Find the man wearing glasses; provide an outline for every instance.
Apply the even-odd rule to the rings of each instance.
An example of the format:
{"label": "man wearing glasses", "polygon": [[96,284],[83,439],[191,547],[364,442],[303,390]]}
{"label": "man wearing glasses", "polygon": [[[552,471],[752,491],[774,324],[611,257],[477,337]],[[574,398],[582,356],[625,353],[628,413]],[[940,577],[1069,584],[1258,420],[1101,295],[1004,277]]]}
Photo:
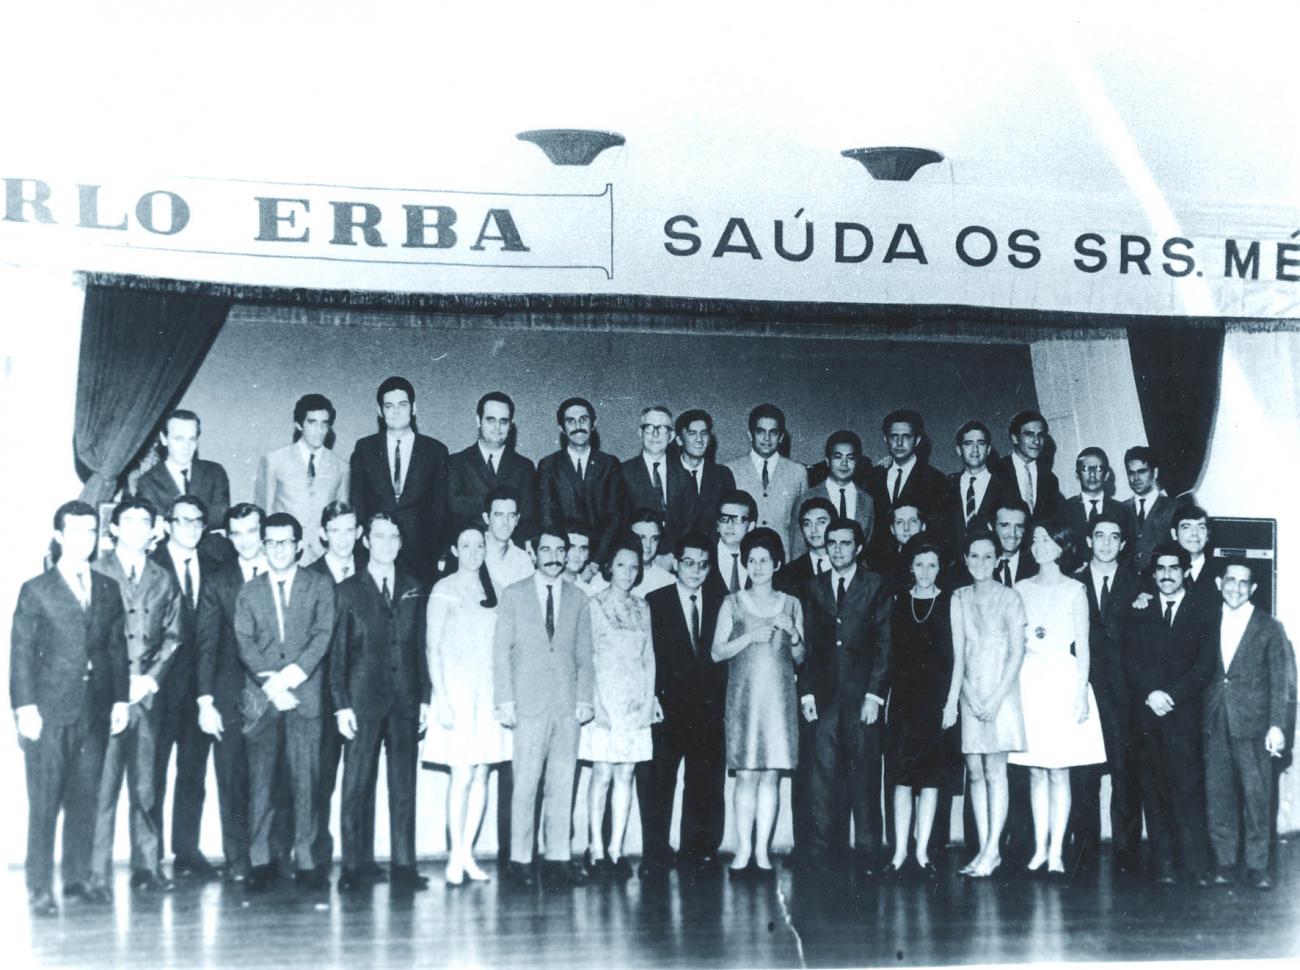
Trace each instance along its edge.
{"label": "man wearing glasses", "polygon": [[[663,526],[659,550],[671,550],[677,538],[689,528],[695,498],[693,481],[681,462],[669,460],[667,449],[675,430],[671,410],[661,405],[653,405],[642,410],[639,422],[639,433],[642,446],[640,454],[623,462],[621,466],[622,481],[631,509],[647,509],[658,514]],[[672,555],[667,552],[655,558],[663,569],[672,568]]]}
{"label": "man wearing glasses", "polygon": [[675,425],[676,441],[679,451],[679,462],[690,477],[690,486],[692,490],[692,508],[690,516],[690,529],[708,535],[714,527],[718,501],[722,495],[735,489],[735,479],[730,469],[717,463],[710,451],[714,443],[712,417],[706,410],[690,409],[678,416]]}
{"label": "man wearing glasses", "polygon": [[721,589],[724,596],[745,588],[749,577],[741,553],[741,543],[745,535],[754,528],[757,515],[757,505],[754,498],[746,491],[734,490],[723,495],[720,501],[716,521],[717,540],[709,570],[708,583]]}

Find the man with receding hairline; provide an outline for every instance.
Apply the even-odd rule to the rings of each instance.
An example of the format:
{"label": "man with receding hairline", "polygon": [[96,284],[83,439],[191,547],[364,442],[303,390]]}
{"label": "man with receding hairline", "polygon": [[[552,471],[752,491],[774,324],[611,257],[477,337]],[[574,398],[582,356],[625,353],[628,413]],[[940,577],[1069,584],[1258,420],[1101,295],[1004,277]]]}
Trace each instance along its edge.
{"label": "man with receding hairline", "polygon": [[533,462],[516,451],[511,441],[511,434],[514,428],[515,405],[513,399],[502,391],[490,391],[480,398],[476,407],[476,440],[464,449],[451,456],[449,466],[449,509],[456,522],[476,518],[483,512],[485,496],[495,487],[508,487],[516,497],[518,520],[511,540],[521,548],[529,547],[535,536],[537,525],[535,507],[535,468]]}

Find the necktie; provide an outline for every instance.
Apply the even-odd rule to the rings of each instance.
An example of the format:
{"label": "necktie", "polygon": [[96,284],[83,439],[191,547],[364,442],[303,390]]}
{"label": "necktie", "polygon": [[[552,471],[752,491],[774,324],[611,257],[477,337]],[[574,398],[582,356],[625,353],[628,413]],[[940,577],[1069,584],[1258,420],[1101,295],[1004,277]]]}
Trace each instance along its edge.
{"label": "necktie", "polygon": [[188,469],[182,471],[183,488],[185,494],[190,494],[190,472]]}
{"label": "necktie", "polygon": [[966,491],[964,510],[965,518],[968,522],[974,513],[976,508],[975,495],[975,476],[972,475],[968,477],[968,487]]}
{"label": "necktie", "polygon": [[184,595],[192,610],[196,607],[193,577],[193,557],[184,560]]}
{"label": "necktie", "polygon": [[90,591],[84,573],[78,572],[77,577],[79,602],[83,611],[88,609],[90,605]]}
{"label": "necktie", "polygon": [[128,575],[128,581],[133,584],[137,581],[137,573],[134,565],[130,567]]}
{"label": "necktie", "polygon": [[260,575],[260,568],[257,564],[252,567],[252,577],[255,578]]}
{"label": "necktie", "polygon": [[386,575],[382,580],[381,587],[381,592],[387,606],[391,607],[392,601],[391,591],[389,587]]}
{"label": "necktie", "polygon": [[895,472],[892,493],[891,504],[897,504],[901,488],[901,480],[903,475],[901,466],[895,466]]}
{"label": "necktie", "polygon": [[1090,500],[1091,510],[1088,520],[1089,524],[1092,524],[1095,520],[1099,513],[1098,504],[1099,504],[1097,500]]}
{"label": "necktie", "polygon": [[351,563],[343,565],[341,572],[342,578],[346,579],[350,576],[352,569]]}
{"label": "necktie", "polygon": [[1008,560],[1001,560],[998,567],[999,573],[997,577],[1006,587],[1013,587]]}
{"label": "necktie", "polygon": [[494,456],[490,453],[487,458],[487,463],[489,474],[495,478],[496,473],[496,468],[494,462]]}
{"label": "necktie", "polygon": [[1137,517],[1137,522],[1140,528],[1144,524],[1145,518],[1145,498],[1139,498],[1138,512]]}
{"label": "necktie", "polygon": [[692,645],[698,655],[699,649],[700,625],[700,616],[696,594],[690,595],[691,607],[691,626],[690,630]]}
{"label": "necktie", "polygon": [[1109,576],[1103,576],[1103,580],[1102,587],[1099,599],[1099,603],[1100,611],[1104,614],[1106,610],[1110,594]]}
{"label": "necktie", "polygon": [[739,569],[738,565],[739,553],[732,553],[733,562],[729,587],[729,592],[734,593],[739,590]]}
{"label": "necktie", "polygon": [[1171,628],[1173,624],[1173,601],[1167,600],[1165,603],[1163,619],[1166,626]]}
{"label": "necktie", "polygon": [[400,497],[402,485],[401,444],[400,438],[395,445],[393,471],[393,488],[395,496]]}
{"label": "necktie", "polygon": [[1031,511],[1034,509],[1034,490],[1032,474],[1029,465],[1025,463],[1023,470],[1022,496]]}
{"label": "necktie", "polygon": [[765,459],[762,464],[761,480],[761,484],[765,494],[766,494],[770,481],[768,467],[768,461]]}
{"label": "necktie", "polygon": [[827,569],[826,561],[818,559],[820,560],[815,560],[816,566],[815,570],[818,575],[824,574]]}
{"label": "necktie", "polygon": [[839,514],[841,518],[847,518],[846,493],[846,488],[842,487],[839,490],[840,494],[839,499]]}
{"label": "necktie", "polygon": [[584,477],[583,470],[583,465],[582,460],[583,459],[579,458],[576,463],[576,474],[580,481],[582,481]]}
{"label": "necktie", "polygon": [[280,642],[285,641],[285,625],[288,606],[286,591],[286,580],[277,581],[279,602],[281,609],[279,620],[280,624]]}
{"label": "necktie", "polygon": [[700,494],[700,489],[699,470],[698,468],[692,471],[692,476],[694,483],[695,492],[697,496]]}
{"label": "necktie", "polygon": [[555,629],[553,585],[546,585],[547,595],[545,622],[548,639],[553,639]]}
{"label": "necktie", "polygon": [[662,477],[660,473],[660,462],[656,461],[653,465],[653,484],[658,496],[659,507],[661,514],[666,508],[666,503],[664,493],[664,486]]}
{"label": "necktie", "polygon": [[838,577],[836,593],[836,604],[837,610],[841,608],[845,595],[846,588],[845,579],[842,575]]}
{"label": "necktie", "polygon": [[307,468],[307,472],[309,483],[314,483],[316,476],[316,469],[314,455],[314,453],[309,455],[309,462]]}

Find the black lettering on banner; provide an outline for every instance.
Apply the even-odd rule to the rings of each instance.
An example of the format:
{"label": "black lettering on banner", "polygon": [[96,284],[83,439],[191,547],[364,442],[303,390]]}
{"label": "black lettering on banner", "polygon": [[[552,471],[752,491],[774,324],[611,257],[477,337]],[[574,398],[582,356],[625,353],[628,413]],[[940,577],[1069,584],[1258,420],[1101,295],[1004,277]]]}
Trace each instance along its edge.
{"label": "black lettering on banner", "polygon": [[[509,209],[488,209],[476,240],[470,250],[481,251],[486,248],[483,244],[485,240],[502,242],[501,251],[520,252],[531,251],[523,242]],[[498,231],[495,235],[489,233],[489,229],[494,223]]]}
{"label": "black lettering on banner", "polygon": [[[149,232],[161,235],[173,235],[183,230],[189,222],[190,216],[189,206],[182,197],[170,191],[160,190],[147,193],[141,196],[136,205],[136,218],[140,225]],[[169,201],[170,221],[168,228],[158,228],[155,224],[155,200],[159,197],[164,197]]]}
{"label": "black lettering on banner", "polygon": [[1243,278],[1258,279],[1260,256],[1260,246],[1258,241],[1251,241],[1244,256],[1243,256],[1236,240],[1230,238],[1226,240],[1224,278],[1232,278],[1234,273]]}
{"label": "black lettering on banner", "polygon": [[123,212],[120,223],[113,225],[101,223],[99,217],[99,192],[102,186],[78,184],[79,216],[78,228],[85,228],[124,231],[128,228],[127,216]]}
{"label": "black lettering on banner", "polygon": [[[342,201],[332,201],[334,229],[331,244],[349,246],[356,245],[355,230],[360,229],[366,245],[372,247],[386,247],[377,226],[383,216],[378,206],[371,203],[358,203]],[[360,219],[356,218],[360,209]]]}
{"label": "black lettering on banner", "polygon": [[1152,248],[1150,242],[1144,237],[1139,235],[1123,234],[1120,240],[1120,266],[1119,271],[1121,275],[1127,275],[1130,263],[1136,265],[1142,275],[1150,275],[1150,271],[1147,265],[1147,260],[1151,253]]}
{"label": "black lettering on banner", "polygon": [[[835,227],[835,260],[839,263],[860,263],[869,258],[873,249],[873,238],[869,229],[864,225],[856,223],[836,222]],[[860,252],[853,254],[848,253],[846,249],[847,236],[850,231],[856,233],[861,237],[862,247]]]}
{"label": "black lettering on banner", "polygon": [[[39,223],[52,224],[56,221],[47,205],[51,192],[50,185],[40,180],[5,178],[5,221],[26,222],[27,220],[23,213],[24,207],[30,207],[32,218]],[[25,190],[28,186],[32,190],[29,196]]]}
{"label": "black lettering on banner", "polygon": [[1036,243],[1040,237],[1038,233],[1032,230],[1023,228],[1012,231],[1008,239],[1008,249],[1012,251],[1007,256],[1008,263],[1015,268],[1022,269],[1030,269],[1041,261],[1041,250],[1036,245],[1029,245],[1021,242],[1022,238]]}
{"label": "black lettering on banner", "polygon": [[[1096,259],[1091,264],[1083,259],[1074,259],[1074,264],[1079,270],[1089,273],[1098,272],[1105,268],[1107,261],[1107,256],[1101,247],[1105,245],[1105,238],[1098,233],[1085,233],[1075,238],[1075,251],[1083,257]],[[1087,243],[1095,244],[1098,248],[1088,248]]]}
{"label": "black lettering on banner", "polygon": [[1295,282],[1300,281],[1300,274],[1293,272],[1288,272],[1289,269],[1300,267],[1300,259],[1290,258],[1290,254],[1300,252],[1300,244],[1288,243],[1279,243],[1277,247],[1276,262],[1276,278],[1280,281]]}
{"label": "black lettering on banner", "polygon": [[[449,206],[433,205],[408,205],[404,206],[407,228],[406,241],[402,244],[402,248],[427,248],[444,249],[453,247],[458,239],[452,227],[457,219],[457,212]],[[426,243],[426,231],[431,229],[436,231],[436,241]],[[431,223],[426,220],[426,213],[436,213],[436,219]]]}
{"label": "black lettering on banner", "polygon": [[[899,223],[896,228],[882,262],[888,263],[898,259],[904,259],[915,260],[924,265],[928,264],[922,245],[912,225],[907,223]],[[911,250],[901,250],[900,245],[905,238],[911,244]]]}
{"label": "black lettering on banner", "polygon": [[[784,220],[774,220],[774,245],[779,256],[790,261],[804,261],[812,255],[814,247],[814,225],[811,221],[805,222],[804,235],[804,248],[799,254],[786,250],[784,246]],[[805,210],[801,207],[795,214],[794,218],[799,219]]]}
{"label": "black lettering on banner", "polygon": [[[731,217],[728,222],[712,254],[714,258],[720,257],[728,253],[746,253],[754,259],[761,259],[761,255],[744,218]],[[738,232],[743,238],[743,244],[735,244],[731,243],[732,237]]]}
{"label": "black lettering on banner", "polygon": [[[300,236],[285,236],[280,234],[280,222],[291,228],[297,228],[297,217],[300,211],[304,216],[310,211],[310,203],[308,199],[298,198],[256,197],[259,216],[259,231],[255,241],[296,242],[309,242],[311,228],[304,226]],[[281,212],[281,203],[286,203],[297,208],[291,208],[286,211]]]}
{"label": "black lettering on banner", "polygon": [[[975,267],[983,267],[991,263],[996,257],[998,249],[998,244],[994,233],[985,227],[977,225],[963,227],[956,238],[956,248],[958,256],[966,264]],[[986,254],[982,256],[972,256],[967,249],[967,240],[974,235],[982,236],[985,240],[988,248]]]}
{"label": "black lettering on banner", "polygon": [[[1195,270],[1195,261],[1189,253],[1176,250],[1175,247],[1184,247],[1189,251],[1194,248],[1193,242],[1189,239],[1182,237],[1174,237],[1165,241],[1162,247],[1162,253],[1166,260],[1162,265],[1163,272],[1172,277],[1186,277]],[[1173,264],[1178,264],[1181,268],[1175,269]]]}
{"label": "black lettering on banner", "polygon": [[[698,228],[699,224],[694,218],[688,215],[676,215],[666,221],[664,227],[664,233],[671,241],[664,242],[664,248],[671,254],[681,256],[688,256],[693,255],[701,250],[702,242],[699,236],[693,233],[681,231],[676,226],[680,223],[692,229]],[[680,247],[676,246],[674,242],[684,242],[686,246]]]}

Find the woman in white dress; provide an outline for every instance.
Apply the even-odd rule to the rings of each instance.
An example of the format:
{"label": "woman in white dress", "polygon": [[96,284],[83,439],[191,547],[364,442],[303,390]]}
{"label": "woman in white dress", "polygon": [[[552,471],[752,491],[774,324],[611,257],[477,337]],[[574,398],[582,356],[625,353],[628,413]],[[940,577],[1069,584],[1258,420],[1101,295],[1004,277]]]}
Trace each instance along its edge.
{"label": "woman in white dress", "polygon": [[[610,585],[589,599],[594,675],[595,717],[580,729],[579,760],[590,760],[589,803],[590,841],[585,865],[590,874],[625,880],[632,876],[632,867],[623,854],[623,842],[630,813],[635,765],[652,757],[652,724],[663,720],[663,713],[655,694],[655,663],[648,605],[631,591],[642,578],[640,549],[630,543],[619,543],[603,572]],[[603,841],[603,826],[607,797],[611,804],[611,832],[607,851]]]}
{"label": "woman in white dress", "polygon": [[1071,805],[1070,767],[1103,763],[1106,755],[1096,704],[1089,683],[1089,609],[1084,585],[1062,573],[1062,563],[1069,565],[1075,554],[1072,530],[1061,521],[1045,520],[1034,524],[1031,531],[1031,552],[1040,570],[1035,576],[1015,584],[1026,611],[1025,656],[1019,675],[1026,737],[1025,750],[1011,753],[1010,762],[1029,767],[1031,804],[1036,842],[1035,853],[1027,868],[1036,872],[1046,865],[1048,874],[1064,875],[1063,843]]}
{"label": "woman in white dress", "polygon": [[430,596],[427,617],[428,662],[432,683],[434,712],[424,746],[423,760],[450,767],[446,814],[450,845],[445,877],[448,885],[461,886],[465,880],[486,881],[488,877],[473,859],[473,844],[483,817],[490,766],[511,759],[511,734],[493,717],[493,646],[499,590],[493,583],[485,566],[485,539],[482,525],[468,524],[460,529],[452,550],[458,570],[437,583]]}

